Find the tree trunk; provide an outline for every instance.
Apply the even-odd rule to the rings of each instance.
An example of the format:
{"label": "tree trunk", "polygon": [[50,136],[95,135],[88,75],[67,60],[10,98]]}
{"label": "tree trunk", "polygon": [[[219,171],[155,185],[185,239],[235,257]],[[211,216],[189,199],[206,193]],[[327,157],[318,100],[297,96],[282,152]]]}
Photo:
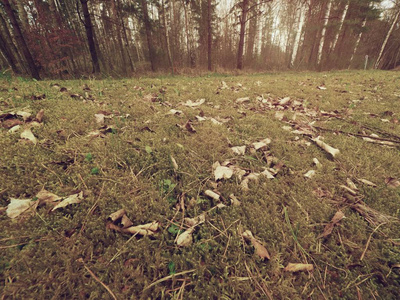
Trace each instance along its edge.
{"label": "tree trunk", "polygon": [[15,37],[16,40],[28,64],[29,69],[31,74],[34,79],[40,80],[39,70],[35,64],[34,60],[30,51],[27,45],[23,35],[17,19],[11,6],[9,0],[1,0],[4,6],[4,8],[6,12],[9,17],[14,31]]}
{"label": "tree trunk", "polygon": [[168,62],[169,62],[172,74],[174,74],[174,68],[173,59],[171,51],[169,35],[169,31],[167,26],[166,15],[165,4],[164,0],[162,0],[162,17],[163,25],[165,33],[165,41],[167,50]]}
{"label": "tree trunk", "polygon": [[334,41],[331,48],[331,52],[335,51],[336,46],[344,23],[348,10],[350,2],[351,1],[348,1],[344,9],[340,20],[340,24],[335,36]]}
{"label": "tree trunk", "polygon": [[91,57],[92,61],[93,69],[92,73],[99,73],[100,71],[100,66],[99,62],[95,45],[93,29],[92,23],[87,3],[88,3],[88,0],[80,0],[82,7],[84,19],[84,25],[85,29]]}
{"label": "tree trunk", "polygon": [[351,64],[357,51],[362,35],[364,27],[365,28],[367,20],[367,17],[365,17],[362,24],[360,32],[357,38],[356,42],[354,46],[353,52],[349,62],[348,68],[352,67],[351,66]]}
{"label": "tree trunk", "polygon": [[5,39],[2,36],[0,31],[0,52],[2,53],[8,64],[10,66],[14,73],[19,74],[20,74],[20,71],[18,67],[17,66],[16,60],[12,52],[9,48],[7,44]]}
{"label": "tree trunk", "polygon": [[317,59],[317,65],[320,65],[322,58],[322,53],[325,41],[325,36],[328,23],[329,19],[330,12],[332,3],[332,0],[329,0],[326,10],[324,20],[324,24],[322,29],[320,41],[318,50]]}
{"label": "tree trunk", "polygon": [[[126,30],[126,28],[124,20],[122,16],[120,16],[123,33],[123,38],[124,38],[127,49],[127,53],[129,61],[131,71],[135,72],[136,71],[135,66],[132,59],[130,51],[130,45]],[[120,11],[121,7],[121,3],[120,0],[117,0],[118,11]]]}
{"label": "tree trunk", "polygon": [[211,0],[207,0],[207,33],[208,35],[207,40],[208,66],[208,70],[211,71],[212,69],[212,25],[211,6]]}
{"label": "tree trunk", "polygon": [[379,66],[380,65],[382,56],[387,43],[390,36],[399,18],[400,13],[400,9],[396,14],[389,30],[386,35],[385,39],[382,45],[377,59],[374,67],[375,67],[376,70]]}
{"label": "tree trunk", "polygon": [[247,20],[247,16],[248,10],[247,11],[249,0],[243,0],[241,4],[242,12],[240,19],[240,28],[239,43],[238,48],[237,65],[237,69],[243,69],[243,56],[244,46],[245,32],[246,28],[245,28]]}
{"label": "tree trunk", "polygon": [[293,48],[290,64],[290,67],[293,67],[295,62],[299,46],[300,42],[301,35],[302,33],[302,29],[304,24],[304,20],[303,7],[300,6],[299,8],[298,25],[297,29],[294,43]]}
{"label": "tree trunk", "polygon": [[149,56],[151,67],[151,69],[154,73],[155,69],[155,58],[154,47],[152,37],[152,31],[151,24],[149,19],[147,3],[147,0],[141,0],[141,4],[143,13],[143,18],[145,29],[148,47],[149,52]]}

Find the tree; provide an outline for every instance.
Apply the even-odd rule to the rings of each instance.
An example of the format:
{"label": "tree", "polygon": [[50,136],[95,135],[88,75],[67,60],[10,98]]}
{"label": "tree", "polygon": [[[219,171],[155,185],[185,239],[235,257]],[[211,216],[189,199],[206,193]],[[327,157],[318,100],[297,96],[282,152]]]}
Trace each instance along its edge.
{"label": "tree", "polygon": [[88,7],[88,0],[80,0],[80,1],[82,8],[84,18],[83,23],[85,28],[87,40],[91,57],[92,61],[93,68],[92,72],[95,73],[99,73],[100,71],[100,66],[99,62],[94,38],[93,27]]}
{"label": "tree", "polygon": [[151,70],[154,72],[156,70],[155,57],[155,52],[152,35],[152,28],[148,12],[147,0],[141,0],[142,15],[145,28],[147,42],[149,54],[149,58],[151,66]]}
{"label": "tree", "polygon": [[38,69],[35,63],[31,53],[27,45],[22,32],[16,15],[15,15],[10,3],[9,0],[0,0],[9,18],[14,31],[14,36],[16,40],[19,45],[19,47],[23,54],[26,60],[32,77],[38,80],[40,80],[39,70]]}

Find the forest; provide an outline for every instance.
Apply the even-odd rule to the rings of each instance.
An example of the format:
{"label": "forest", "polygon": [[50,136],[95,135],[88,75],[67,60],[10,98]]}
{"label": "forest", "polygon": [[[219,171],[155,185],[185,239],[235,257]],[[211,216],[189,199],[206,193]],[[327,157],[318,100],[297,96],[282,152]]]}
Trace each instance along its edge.
{"label": "forest", "polygon": [[400,13],[400,2],[396,0],[389,1],[371,0],[145,0],[0,0],[0,69],[9,71],[17,75],[39,78],[76,78],[83,75],[100,74],[119,78],[150,72],[173,73],[192,73],[201,70],[219,72],[243,69],[256,72],[282,70],[313,70],[320,71],[336,69],[393,69],[400,64],[400,30],[398,22]]}

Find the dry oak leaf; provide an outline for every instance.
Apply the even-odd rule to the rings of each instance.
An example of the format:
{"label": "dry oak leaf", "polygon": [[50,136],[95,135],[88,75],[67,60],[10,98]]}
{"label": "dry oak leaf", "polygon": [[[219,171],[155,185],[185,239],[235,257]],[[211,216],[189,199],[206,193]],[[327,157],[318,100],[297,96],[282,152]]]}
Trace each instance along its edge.
{"label": "dry oak leaf", "polygon": [[37,139],[33,134],[30,128],[26,128],[21,134],[21,136],[20,134],[21,139],[25,139],[30,141],[31,142],[35,145],[37,144]]}
{"label": "dry oak leaf", "polygon": [[288,272],[292,272],[307,271],[312,272],[314,268],[312,264],[293,263],[292,263],[288,263],[288,265],[282,270]]}
{"label": "dry oak leaf", "polygon": [[189,246],[193,243],[193,239],[192,234],[194,231],[194,227],[191,227],[179,235],[176,240],[176,244],[180,247],[185,247]]}
{"label": "dry oak leaf", "polygon": [[11,201],[8,205],[6,212],[8,217],[13,219],[19,216],[38,203],[36,202],[38,201],[32,201],[32,199],[22,199],[10,198],[10,202]]}
{"label": "dry oak leaf", "polygon": [[60,197],[44,189],[40,190],[36,196],[37,197],[39,201],[39,205],[43,204],[43,203],[45,204],[58,201],[62,199],[62,197]]}
{"label": "dry oak leaf", "polygon": [[221,166],[219,162],[218,161],[213,165],[214,169],[214,173],[215,181],[217,181],[221,179],[229,179],[231,178],[233,174],[233,170],[230,168],[225,166]]}

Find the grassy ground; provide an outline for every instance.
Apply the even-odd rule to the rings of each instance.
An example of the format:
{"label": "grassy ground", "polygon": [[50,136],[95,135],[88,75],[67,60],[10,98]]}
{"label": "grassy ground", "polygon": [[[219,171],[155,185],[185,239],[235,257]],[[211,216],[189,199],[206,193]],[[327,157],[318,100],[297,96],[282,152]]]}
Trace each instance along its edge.
{"label": "grassy ground", "polygon": [[[0,81],[0,208],[0,299],[170,299],[258,299],[396,299],[400,289],[400,227],[397,219],[400,215],[400,124],[400,75],[396,72],[353,72],[285,73],[231,77],[222,76],[131,79],[127,80],[28,81],[6,78]],[[154,235],[128,234],[107,217],[122,208],[134,226],[158,221],[159,228]],[[83,191],[83,202],[52,211],[52,204],[37,195],[43,189],[64,197]],[[10,218],[6,211],[11,198],[32,199],[33,206],[16,218]],[[216,161],[227,167],[218,170],[236,170],[231,178],[215,180]],[[333,157],[311,140],[318,137],[341,152]],[[205,216],[204,222],[191,228],[184,223],[184,217],[194,217]],[[193,231],[187,246],[178,246],[176,240],[185,231]],[[36,145],[20,136],[27,127],[38,140]],[[9,114],[17,111],[31,112],[32,116],[23,121],[22,117]],[[230,149],[235,146],[246,146],[244,155],[236,154]],[[43,108],[43,120],[35,127],[34,117]],[[288,263],[296,264],[307,269],[291,272]],[[8,132],[12,122],[22,123],[15,133]],[[260,148],[251,144],[270,138],[270,143]],[[244,239],[241,233],[249,229],[256,239]],[[206,99],[203,104],[192,107],[185,105],[200,99]],[[96,122],[95,114],[105,114],[104,124]],[[219,194],[219,199],[207,196],[206,189]],[[266,169],[273,175],[273,179],[260,174]],[[267,249],[270,259],[257,255]],[[310,170],[316,171],[310,179],[304,176]],[[342,212],[346,218],[330,221]],[[320,167],[313,163],[314,157],[321,163]],[[231,200],[233,193],[240,203]]]}

